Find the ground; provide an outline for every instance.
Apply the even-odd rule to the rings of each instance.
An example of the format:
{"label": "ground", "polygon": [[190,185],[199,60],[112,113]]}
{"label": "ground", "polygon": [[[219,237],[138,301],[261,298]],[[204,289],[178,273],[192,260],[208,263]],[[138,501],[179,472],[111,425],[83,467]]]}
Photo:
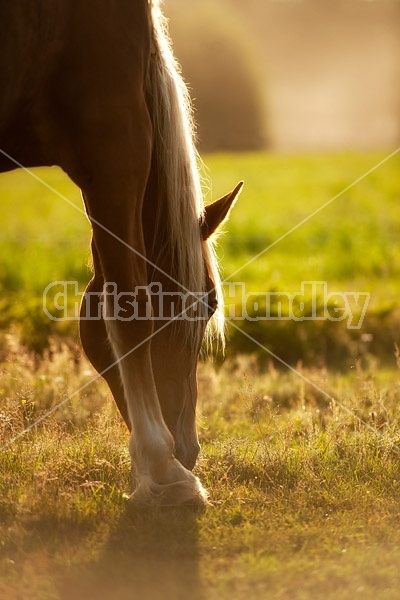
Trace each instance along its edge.
{"label": "ground", "polygon": [[[318,328],[314,323],[236,323],[265,350],[228,324],[227,359],[205,360],[199,364],[199,428],[202,451],[195,471],[210,493],[210,504],[200,513],[186,508],[148,509],[130,505],[126,497],[132,489],[127,431],[116,411],[105,383],[98,378],[80,351],[75,322],[55,323],[44,316],[42,292],[54,280],[77,281],[81,290],[90,276],[88,257],[89,229],[84,217],[29,175],[18,172],[0,178],[0,218],[8,225],[1,234],[0,433],[0,600],[45,600],[77,598],[158,600],[283,599],[398,599],[400,550],[399,513],[400,454],[398,349],[399,335],[398,287],[400,264],[398,247],[399,207],[398,155],[388,159],[389,154],[339,154],[322,156],[236,155],[206,157],[217,197],[245,178],[246,186],[218,248],[226,277],[263,252],[235,277],[253,291],[298,290],[302,280],[325,280],[334,291],[368,291],[372,297],[361,329],[350,333],[344,322]],[[57,170],[35,172],[80,208],[79,193]],[[296,226],[335,196],[335,200],[300,226]]]}

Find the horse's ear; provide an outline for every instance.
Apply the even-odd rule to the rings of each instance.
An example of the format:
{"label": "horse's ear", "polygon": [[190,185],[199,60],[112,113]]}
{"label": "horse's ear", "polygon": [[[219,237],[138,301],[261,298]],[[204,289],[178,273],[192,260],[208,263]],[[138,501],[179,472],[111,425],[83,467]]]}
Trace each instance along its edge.
{"label": "horse's ear", "polygon": [[230,211],[241,191],[245,182],[241,181],[234,190],[218,200],[207,206],[205,208],[204,214],[201,223],[201,232],[203,240],[208,239],[227,218]]}

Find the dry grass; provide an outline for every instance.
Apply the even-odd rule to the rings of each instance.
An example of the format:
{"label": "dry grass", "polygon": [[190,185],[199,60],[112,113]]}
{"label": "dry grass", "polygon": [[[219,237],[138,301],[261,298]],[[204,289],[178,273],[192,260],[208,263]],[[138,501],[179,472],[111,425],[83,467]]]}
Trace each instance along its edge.
{"label": "dry grass", "polygon": [[[203,451],[196,470],[211,493],[212,504],[200,515],[185,509],[143,510],[128,508],[123,495],[130,487],[127,434],[109,398],[105,383],[98,381],[84,389],[34,429],[1,451],[0,502],[0,598],[36,600],[78,598],[125,599],[173,599],[190,597],[199,600],[227,598],[327,598],[346,599],[359,594],[364,598],[398,598],[399,525],[400,437],[397,408],[400,391],[397,372],[354,369],[349,375],[334,375],[325,370],[300,370],[304,376],[354,411],[357,416],[376,429],[374,433],[293,373],[278,371],[272,363],[263,369],[253,357],[241,356],[217,369],[208,363],[199,365],[201,408],[200,427]],[[89,366],[71,347],[51,345],[51,354],[39,364],[24,350],[14,336],[2,336],[0,437],[3,445],[47,411],[85,385],[93,375]]]}

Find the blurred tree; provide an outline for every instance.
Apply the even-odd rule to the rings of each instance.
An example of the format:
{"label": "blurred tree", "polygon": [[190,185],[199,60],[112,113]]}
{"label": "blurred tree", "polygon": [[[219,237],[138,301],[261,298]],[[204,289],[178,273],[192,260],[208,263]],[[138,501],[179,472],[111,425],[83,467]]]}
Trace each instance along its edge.
{"label": "blurred tree", "polygon": [[264,83],[262,70],[257,68],[257,55],[247,31],[243,28],[239,19],[226,4],[213,2],[209,0],[185,0],[184,9],[182,0],[169,0],[166,5],[175,52],[182,66],[183,74],[189,85],[195,108],[200,148],[205,151],[226,150],[256,150],[264,147],[268,144],[266,111],[264,97]]}

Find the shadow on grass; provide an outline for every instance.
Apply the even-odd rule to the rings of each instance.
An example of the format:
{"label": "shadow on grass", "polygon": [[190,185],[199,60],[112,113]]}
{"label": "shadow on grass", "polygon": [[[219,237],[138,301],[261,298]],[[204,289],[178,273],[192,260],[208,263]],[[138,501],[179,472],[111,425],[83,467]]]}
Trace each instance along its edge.
{"label": "shadow on grass", "polygon": [[63,600],[86,600],[90,599],[103,600],[173,600],[205,600],[200,581],[198,562],[198,513],[190,509],[174,508],[155,509],[129,508],[122,515],[116,526],[110,528],[108,536],[100,553],[94,560],[80,569],[75,567],[68,577],[64,576],[59,587],[59,597]]}

